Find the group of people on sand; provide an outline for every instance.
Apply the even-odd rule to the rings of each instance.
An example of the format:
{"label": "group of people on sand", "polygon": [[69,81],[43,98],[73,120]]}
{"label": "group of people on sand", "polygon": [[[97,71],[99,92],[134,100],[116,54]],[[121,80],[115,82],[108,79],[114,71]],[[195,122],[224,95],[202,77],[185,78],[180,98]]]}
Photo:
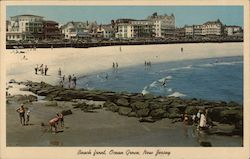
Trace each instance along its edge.
{"label": "group of people on sand", "polygon": [[147,66],[151,67],[151,61],[145,61],[144,64],[145,67],[149,67]]}
{"label": "group of people on sand", "polygon": [[34,70],[35,70],[35,73],[37,76],[39,71],[41,75],[43,75],[47,76],[48,70],[48,66],[43,64],[40,65],[40,66],[37,64]]}
{"label": "group of people on sand", "polygon": [[[24,105],[25,104],[21,104],[19,108],[16,109],[17,113],[18,112],[20,120],[20,122],[22,126],[29,125],[30,117],[30,112],[31,112],[29,108],[25,108]],[[64,126],[64,117],[62,113],[57,113],[55,117],[50,120],[49,119],[48,125],[49,123],[49,126],[51,133],[53,130],[52,131],[53,127],[56,133],[58,132],[58,126],[60,121],[60,127],[63,128]]]}
{"label": "group of people on sand", "polygon": [[209,128],[211,126],[212,126],[211,120],[209,120],[208,111],[208,109],[202,109],[198,110],[197,114],[193,114],[189,115],[186,113],[184,114],[183,119],[184,124],[188,125],[192,124],[190,125],[197,125],[197,130],[205,130]]}
{"label": "group of people on sand", "polygon": [[[77,79],[75,75],[74,74],[72,75],[68,75],[68,88],[76,88],[77,83]],[[62,72],[61,68],[59,68],[58,73],[59,79],[60,77],[60,81],[59,85],[62,87],[64,87],[66,81],[65,77],[66,78],[64,74],[62,77]]]}
{"label": "group of people on sand", "polygon": [[118,66],[118,62],[113,62],[112,67],[114,69],[118,69],[119,65]]}
{"label": "group of people on sand", "polygon": [[25,108],[24,105],[25,104],[21,104],[19,108],[15,110],[19,113],[19,116],[21,125],[26,126],[24,125],[29,125],[30,118],[30,114],[31,110],[30,112],[29,108]]}

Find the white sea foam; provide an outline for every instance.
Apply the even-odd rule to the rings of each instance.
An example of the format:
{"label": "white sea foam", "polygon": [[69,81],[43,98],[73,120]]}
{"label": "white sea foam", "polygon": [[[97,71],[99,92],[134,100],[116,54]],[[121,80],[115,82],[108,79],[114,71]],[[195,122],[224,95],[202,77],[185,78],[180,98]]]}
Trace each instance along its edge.
{"label": "white sea foam", "polygon": [[186,95],[179,92],[174,92],[174,93],[169,95],[169,96],[178,97],[185,97]]}
{"label": "white sea foam", "polygon": [[148,91],[144,89],[141,93],[144,95],[150,93]]}
{"label": "white sea foam", "polygon": [[172,92],[172,88],[170,88],[166,91],[171,92]]}
{"label": "white sea foam", "polygon": [[158,81],[155,81],[148,86],[150,87],[156,87],[158,83]]}
{"label": "white sea foam", "polygon": [[205,67],[212,67],[222,65],[233,65],[243,63],[243,61],[234,61],[230,62],[218,62],[212,63],[202,64],[198,66]]}
{"label": "white sea foam", "polygon": [[164,82],[164,81],[172,79],[172,76],[168,76],[166,77],[165,77],[161,79],[157,80],[162,83]]}
{"label": "white sea foam", "polygon": [[243,63],[242,61],[233,61],[231,62],[222,62],[214,63],[214,65],[233,65]]}
{"label": "white sea foam", "polygon": [[192,65],[189,65],[184,67],[174,68],[170,69],[170,71],[184,70],[191,69],[192,69]]}

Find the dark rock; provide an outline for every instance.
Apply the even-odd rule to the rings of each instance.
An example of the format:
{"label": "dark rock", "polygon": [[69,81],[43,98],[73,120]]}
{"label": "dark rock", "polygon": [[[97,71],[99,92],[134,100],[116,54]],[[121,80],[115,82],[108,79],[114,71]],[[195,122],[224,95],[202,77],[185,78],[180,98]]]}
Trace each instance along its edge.
{"label": "dark rock", "polygon": [[139,121],[142,122],[147,122],[152,123],[156,121],[156,120],[153,119],[149,117],[142,117],[144,118],[140,118]]}
{"label": "dark rock", "polygon": [[136,111],[137,117],[147,117],[149,114],[150,110],[147,108],[143,109],[140,109]]}
{"label": "dark rock", "polygon": [[104,104],[104,108],[105,107],[109,110],[114,112],[118,112],[119,108],[115,103],[111,102],[105,102]]}
{"label": "dark rock", "polygon": [[176,108],[178,108],[181,114],[185,113],[185,111],[187,107],[186,105],[177,105]]}
{"label": "dark rock", "polygon": [[209,142],[205,141],[201,141],[200,144],[200,146],[207,147],[212,147],[212,144]]}
{"label": "dark rock", "polygon": [[30,88],[28,87],[23,87],[25,88],[21,88],[18,90],[23,91],[30,91]]}
{"label": "dark rock", "polygon": [[119,107],[120,106],[129,107],[129,103],[127,99],[123,98],[121,98],[117,100],[116,103]]}
{"label": "dark rock", "polygon": [[154,118],[163,118],[165,113],[166,113],[166,111],[160,108],[158,109],[153,110],[150,112],[150,116],[152,116]]}
{"label": "dark rock", "polygon": [[55,107],[58,106],[57,102],[55,101],[49,101],[51,102],[46,102],[45,106]]}
{"label": "dark rock", "polygon": [[61,112],[63,116],[64,116],[68,115],[73,114],[71,110],[70,109],[68,110],[64,110]]}
{"label": "dark rock", "polygon": [[123,115],[128,116],[128,115],[132,110],[132,108],[124,107],[119,107],[119,109],[118,113],[121,115]]}
{"label": "dark rock", "polygon": [[172,123],[181,122],[182,122],[182,119],[180,118],[173,118],[172,121]]}
{"label": "dark rock", "polygon": [[187,106],[186,111],[185,109],[185,113],[190,114],[190,115],[195,114],[196,115],[199,110],[199,107],[195,106]]}
{"label": "dark rock", "polygon": [[130,112],[128,115],[128,117],[136,117],[137,114],[134,112]]}
{"label": "dark rock", "polygon": [[243,120],[243,110],[241,109],[235,109],[237,108],[234,109],[224,110],[220,113],[221,117],[221,118],[220,122],[225,123],[231,124],[235,124],[237,122],[241,120]]}
{"label": "dark rock", "polygon": [[148,103],[138,101],[136,102],[131,104],[132,109],[135,110],[143,109],[148,108]]}
{"label": "dark rock", "polygon": [[149,109],[152,110],[159,109],[163,107],[161,102],[150,102],[149,105]]}
{"label": "dark rock", "polygon": [[151,100],[155,98],[156,97],[152,94],[147,94],[143,95],[144,99],[147,100]]}
{"label": "dark rock", "polygon": [[8,82],[11,83],[17,83],[15,79],[12,79]]}

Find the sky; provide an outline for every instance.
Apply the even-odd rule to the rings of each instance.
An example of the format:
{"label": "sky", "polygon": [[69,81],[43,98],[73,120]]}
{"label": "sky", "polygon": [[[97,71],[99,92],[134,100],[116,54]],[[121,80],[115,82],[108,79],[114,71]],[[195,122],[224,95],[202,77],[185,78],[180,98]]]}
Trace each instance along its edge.
{"label": "sky", "polygon": [[184,25],[201,24],[206,23],[204,22],[220,19],[223,24],[230,25],[236,25],[243,26],[243,6],[7,6],[7,20],[12,16],[23,14],[31,14],[36,15],[43,16],[45,20],[53,20],[59,22],[59,24],[64,24],[70,21],[97,21],[98,24],[108,24],[113,19],[115,20],[120,18],[143,19],[147,18],[147,16],[151,15],[155,12],[159,14],[166,14],[171,15],[172,13],[175,15],[176,25],[178,27],[183,27]]}

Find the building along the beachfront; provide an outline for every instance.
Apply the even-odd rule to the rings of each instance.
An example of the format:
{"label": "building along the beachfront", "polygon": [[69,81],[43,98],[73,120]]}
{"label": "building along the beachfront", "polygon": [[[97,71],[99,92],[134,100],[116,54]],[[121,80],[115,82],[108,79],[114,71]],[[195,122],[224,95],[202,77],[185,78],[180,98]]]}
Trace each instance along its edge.
{"label": "building along the beachfront", "polygon": [[217,36],[222,36],[224,33],[224,27],[221,21],[219,19],[216,21],[209,21],[203,24],[202,27],[202,35],[205,36],[212,36],[210,35]]}
{"label": "building along the beachfront", "polygon": [[194,25],[188,26],[186,25],[184,26],[185,30],[185,36],[188,37],[193,37],[191,38],[202,36],[202,25]]}
{"label": "building along the beachfront", "polygon": [[53,21],[44,21],[43,24],[43,31],[44,39],[49,40],[61,39],[63,38],[63,34],[61,32],[59,28],[59,24],[57,22]]}
{"label": "building along the beachfront", "polygon": [[186,37],[185,36],[185,28],[176,28],[175,31],[175,37],[180,38]]}
{"label": "building along the beachfront", "polygon": [[153,29],[153,24],[151,21],[145,20],[141,20],[123,19],[118,19],[116,22],[117,31],[115,35],[117,39],[118,38],[124,38],[122,39],[130,38],[134,38],[138,39],[143,38],[149,38],[153,37],[154,34]]}
{"label": "building along the beachfront", "polygon": [[97,30],[97,35],[98,33],[100,37],[106,39],[110,39],[115,37],[115,28],[111,25],[113,24],[108,24],[110,25],[99,25],[98,29]]}
{"label": "building along the beachfront", "polygon": [[16,41],[25,40],[38,40],[43,39],[43,17],[35,15],[19,15],[11,17],[10,16],[10,21],[8,22],[8,26],[6,30],[6,40],[12,40]]}
{"label": "building along the beachfront", "polygon": [[174,36],[175,32],[175,18],[174,14],[171,14],[170,16],[166,14],[162,15],[157,15],[159,14],[155,13],[153,14],[147,18],[150,21],[154,23],[154,27],[155,37],[165,37],[165,38]]}
{"label": "building along the beachfront", "polygon": [[243,31],[242,27],[233,25],[234,26],[225,26],[224,31],[224,33],[228,36],[243,36]]}
{"label": "building along the beachfront", "polygon": [[62,33],[64,34],[64,38],[67,39],[81,39],[90,38],[89,29],[88,31],[87,24],[83,22],[76,22],[72,21],[70,22],[69,22],[61,27]]}

